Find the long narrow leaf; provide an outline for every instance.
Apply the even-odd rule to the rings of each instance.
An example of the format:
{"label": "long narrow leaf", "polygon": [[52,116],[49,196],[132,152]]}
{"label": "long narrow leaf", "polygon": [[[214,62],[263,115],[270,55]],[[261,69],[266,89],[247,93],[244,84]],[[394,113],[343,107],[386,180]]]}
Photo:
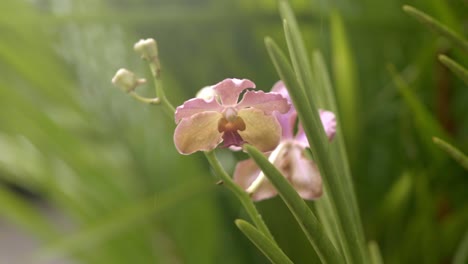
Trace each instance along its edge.
{"label": "long narrow leaf", "polygon": [[308,85],[309,84],[314,83],[313,78],[311,66],[308,59],[309,57],[307,53],[306,49],[303,44],[304,42],[298,26],[293,12],[287,1],[281,0],[279,3],[279,9],[281,16],[283,19],[283,25],[286,39],[293,67],[300,85],[308,99],[308,101],[312,100],[316,94],[313,89],[313,87]]}
{"label": "long narrow leaf", "polygon": [[462,49],[468,52],[468,42],[461,36],[457,33],[453,31],[449,28],[432,17],[421,11],[413,7],[408,5],[404,5],[403,8],[404,11],[439,34],[443,36]]}
{"label": "long narrow leaf", "polygon": [[434,143],[446,152],[463,167],[467,170],[468,170],[468,157],[462,152],[450,144],[434,136],[433,141]]}
{"label": "long narrow leaf", "polygon": [[[330,192],[335,202],[337,212],[340,216],[338,220],[342,224],[350,251],[356,263],[367,263],[368,258],[367,247],[364,237],[357,207],[355,203],[354,192],[352,186],[346,186],[347,181],[342,179],[342,175],[338,173],[336,166],[332,166],[329,156],[330,144],[326,138],[321,121],[318,114],[318,110],[314,111],[310,109],[318,109],[311,100],[309,106],[301,93],[299,85],[294,76],[294,73],[288,61],[282,52],[272,39],[267,38],[265,42],[271,58],[281,78],[287,87],[292,100],[298,112],[299,118],[303,127],[310,145],[313,156],[318,166],[325,185]],[[348,164],[345,162],[339,166],[349,171]],[[340,153],[340,155],[345,155],[345,153]],[[345,156],[342,160],[346,160]]]}
{"label": "long narrow leaf", "polygon": [[448,137],[434,118],[421,102],[419,101],[417,97],[409,86],[407,82],[397,73],[393,65],[389,65],[389,70],[395,84],[404,101],[410,110],[412,116],[415,122],[416,127],[429,153],[431,153],[433,157],[436,161],[440,161],[443,157],[433,146],[431,139],[433,135],[444,137]]}
{"label": "long narrow leaf", "polygon": [[356,67],[343,20],[338,12],[333,12],[330,17],[332,45],[332,63],[334,74],[334,80],[337,99],[339,109],[342,116],[341,122],[347,145],[351,149],[358,149],[359,147],[358,141],[360,124],[359,124],[358,105],[359,107],[358,96],[360,93],[358,90],[358,80]]}
{"label": "long narrow leaf", "polygon": [[278,264],[291,264],[293,263],[277,245],[252,225],[245,221],[240,219],[236,219],[235,223],[239,229],[243,232],[252,243],[256,245],[259,250],[273,263]]}
{"label": "long narrow leaf", "polygon": [[290,210],[303,230],[305,234],[316,251],[319,257],[323,263],[343,263],[344,259],[327,236],[326,232],[308,206],[286,179],[268,160],[261,152],[252,146],[246,144],[244,148],[262,170],[270,181],[278,191],[279,194]]}
{"label": "long narrow leaf", "polygon": [[447,67],[461,79],[465,82],[466,85],[468,85],[468,70],[448,57],[444,55],[439,55],[439,61]]}
{"label": "long narrow leaf", "polygon": [[383,261],[378,244],[374,241],[370,241],[369,244],[369,250],[372,264],[383,264]]}

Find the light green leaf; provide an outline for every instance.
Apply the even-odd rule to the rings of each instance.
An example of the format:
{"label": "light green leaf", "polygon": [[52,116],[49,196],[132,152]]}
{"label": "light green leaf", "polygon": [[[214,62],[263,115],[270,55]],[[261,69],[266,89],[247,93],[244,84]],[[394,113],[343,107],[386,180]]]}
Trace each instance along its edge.
{"label": "light green leaf", "polygon": [[383,264],[383,261],[378,244],[374,241],[370,241],[368,247],[369,245],[369,249],[371,261],[372,264]]}
{"label": "light green leaf", "polygon": [[358,88],[359,86],[358,82],[357,67],[356,63],[355,63],[343,20],[338,12],[333,12],[330,17],[332,45],[332,63],[334,74],[334,80],[338,105],[341,115],[341,124],[347,145],[351,149],[355,149],[359,147],[358,143],[360,131],[359,132],[360,127],[358,111],[359,102],[358,97],[361,93]]}
{"label": "light green leaf", "polygon": [[238,228],[248,237],[251,242],[257,246],[257,247],[272,263],[283,264],[293,263],[277,245],[263,234],[257,229],[249,223],[238,218],[235,222]]}

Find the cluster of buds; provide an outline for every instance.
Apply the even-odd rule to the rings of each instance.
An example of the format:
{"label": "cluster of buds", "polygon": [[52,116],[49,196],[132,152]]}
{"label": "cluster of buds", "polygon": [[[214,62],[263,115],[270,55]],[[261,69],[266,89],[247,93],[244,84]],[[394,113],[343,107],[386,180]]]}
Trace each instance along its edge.
{"label": "cluster of buds", "polygon": [[[122,68],[117,71],[115,75],[112,79],[112,83],[117,87],[128,93],[136,99],[143,102],[153,104],[161,102],[159,98],[146,98],[139,95],[135,92],[136,88],[141,85],[146,83],[146,80],[143,78],[138,78],[136,74],[126,69]],[[143,40],[143,39],[134,44],[134,50],[139,54],[141,58],[147,61],[150,65],[153,72],[153,76],[157,79],[159,79],[160,70],[157,45],[155,39],[149,39]]]}

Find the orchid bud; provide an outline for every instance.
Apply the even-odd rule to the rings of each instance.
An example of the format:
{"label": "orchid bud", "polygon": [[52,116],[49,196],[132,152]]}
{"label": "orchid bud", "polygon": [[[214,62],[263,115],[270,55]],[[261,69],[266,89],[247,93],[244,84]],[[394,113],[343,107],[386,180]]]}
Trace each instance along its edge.
{"label": "orchid bud", "polygon": [[145,40],[143,39],[139,40],[134,46],[134,50],[142,57],[140,58],[150,61],[157,57],[158,55],[157,45],[155,40],[151,38]]}
{"label": "orchid bud", "polygon": [[216,93],[212,86],[206,86],[197,92],[196,97],[196,98],[200,98],[205,100],[208,101],[212,99],[216,96]]}
{"label": "orchid bud", "polygon": [[146,80],[137,78],[135,74],[132,72],[126,69],[121,69],[120,68],[112,79],[112,83],[119,88],[128,93],[129,92],[134,91],[137,86],[142,84],[146,82]]}

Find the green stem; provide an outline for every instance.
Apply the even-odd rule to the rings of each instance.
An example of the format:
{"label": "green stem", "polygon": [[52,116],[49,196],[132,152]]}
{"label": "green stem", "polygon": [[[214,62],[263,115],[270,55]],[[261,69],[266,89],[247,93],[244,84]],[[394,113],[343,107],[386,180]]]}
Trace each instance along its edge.
{"label": "green stem", "polygon": [[161,102],[159,98],[148,98],[141,96],[135,92],[133,91],[128,94],[137,100],[143,103],[148,104],[159,104]]}
{"label": "green stem", "polygon": [[240,186],[236,184],[223,168],[220,163],[215,154],[213,150],[209,152],[204,152],[207,159],[217,175],[220,177],[226,187],[233,192],[242,204],[256,226],[265,236],[274,241],[274,239],[271,233],[262,218],[260,214],[257,210],[251,198],[248,193],[243,190]]}
{"label": "green stem", "polygon": [[152,61],[149,61],[149,64],[151,72],[154,82],[156,93],[157,96],[160,100],[165,109],[166,113],[167,113],[172,116],[175,112],[175,108],[174,107],[167,98],[164,91],[161,78],[160,75],[161,69],[159,61],[159,58],[155,57]]}

